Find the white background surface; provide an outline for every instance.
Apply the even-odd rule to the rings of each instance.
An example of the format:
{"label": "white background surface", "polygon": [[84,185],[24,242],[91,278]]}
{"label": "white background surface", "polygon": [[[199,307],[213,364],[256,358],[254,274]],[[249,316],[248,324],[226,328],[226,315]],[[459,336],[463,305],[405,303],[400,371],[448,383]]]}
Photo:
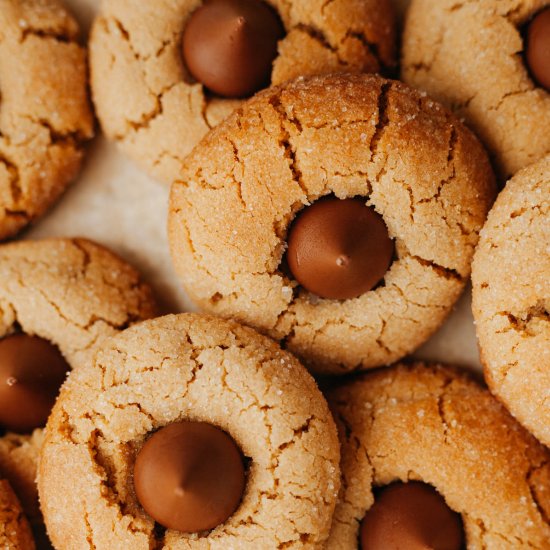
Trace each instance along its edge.
{"label": "white background surface", "polygon": [[[31,230],[24,237],[33,238],[53,236],[82,236],[90,238],[108,246],[139,268],[154,288],[164,310],[170,312],[190,310],[192,306],[179,285],[171,265],[166,235],[166,223],[168,188],[150,179],[120,154],[114,145],[106,141],[98,127],[96,139],[90,144],[84,168],[78,179],[54,209]],[[476,369],[480,368],[470,307],[470,291],[469,287],[446,323],[434,337],[416,353],[417,357],[451,363]],[[100,4],[99,0],[65,0],[81,23],[85,41],[92,20]],[[400,12],[404,10],[409,0],[394,0]]]}

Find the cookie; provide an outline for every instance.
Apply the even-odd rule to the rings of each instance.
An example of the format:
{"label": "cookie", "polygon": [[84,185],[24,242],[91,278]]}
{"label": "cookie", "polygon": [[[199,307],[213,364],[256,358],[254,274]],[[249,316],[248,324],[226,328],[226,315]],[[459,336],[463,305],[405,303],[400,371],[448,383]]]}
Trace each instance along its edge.
{"label": "cookie", "polygon": [[[84,239],[53,239],[40,241],[24,241],[0,246],[0,434],[0,471],[10,481],[35,529],[40,530],[41,519],[37,498],[36,477],[38,454],[42,441],[42,429],[32,430],[44,425],[68,370],[85,362],[103,340],[135,322],[154,316],[155,306],[151,291],[134,269],[105,248]],[[37,370],[37,361],[48,366],[48,371]]]}
{"label": "cookie", "polygon": [[480,352],[487,382],[491,390],[506,406],[518,420],[546,445],[550,445],[550,403],[548,397],[550,382],[550,248],[550,154],[542,160],[521,171],[509,181],[499,196],[484,228],[473,262],[473,309]]}
{"label": "cookie", "polygon": [[[327,406],[313,379],[294,357],[280,349],[274,342],[234,322],[193,314],[173,315],[142,323],[107,341],[95,356],[92,363],[71,373],[48,423],[46,440],[42,450],[38,483],[42,508],[50,537],[58,550],[93,548],[225,548],[322,548],[327,538],[339,484],[339,450],[336,430]],[[223,506],[216,514],[196,505],[187,518],[174,518],[178,508],[212,493]],[[198,441],[192,460],[184,460],[173,449],[182,448],[191,441]],[[221,448],[215,457],[204,450]],[[245,475],[244,495],[241,488],[243,470]],[[204,531],[190,532],[202,524]],[[232,513],[237,493],[237,510]]]}
{"label": "cookie", "polygon": [[77,43],[78,25],[58,0],[0,0],[0,78],[1,100],[0,135],[0,240],[11,237],[40,216],[55,202],[78,173],[82,162],[84,142],[93,136],[93,121],[87,93],[87,77],[86,50]]}
{"label": "cookie", "polygon": [[[359,377],[328,393],[328,400],[338,425],[342,448],[342,487],[327,548],[331,550],[356,549],[359,536],[370,542],[369,548],[455,548],[512,550],[527,548],[546,549],[550,540],[550,452],[526,432],[488,392],[462,372],[446,367],[416,364],[408,366],[401,365]],[[379,529],[396,518],[404,528],[400,530]],[[433,544],[442,533],[444,544]],[[426,527],[426,513],[431,514],[432,520]]]}
{"label": "cookie", "polygon": [[[277,84],[301,75],[346,71],[357,72],[375,72],[393,67],[395,62],[395,25],[391,2],[387,0],[311,0],[305,3],[298,0],[209,0],[203,3],[198,0],[177,0],[159,5],[139,1],[114,0],[104,3],[92,31],[90,47],[93,98],[104,132],[149,173],[158,179],[171,184],[179,175],[181,162],[206,133],[242,104],[241,95],[248,96],[271,83]],[[239,89],[244,83],[253,85],[248,89]],[[203,82],[219,91],[214,93]]]}
{"label": "cookie", "polygon": [[35,546],[29,525],[22,511],[19,503],[9,484],[6,480],[0,479],[0,548],[8,550],[34,550]]}
{"label": "cookie", "polygon": [[[550,63],[548,59],[548,45],[543,45],[550,35],[550,17],[539,37],[532,35],[531,23],[548,5],[547,0],[481,0],[474,2],[457,2],[453,0],[413,0],[407,16],[403,42],[402,77],[405,82],[422,89],[449,107],[475,130],[489,150],[503,181],[521,169],[550,153]],[[548,82],[545,88],[543,70],[548,74]]]}
{"label": "cookie", "polygon": [[341,373],[388,364],[413,351],[441,325],[465,286],[477,238],[495,194],[494,178],[486,154],[473,134],[443,108],[406,85],[371,75],[337,75],[301,80],[262,92],[210,133],[188,158],[171,190],[169,234],[173,263],[190,297],[204,310],[251,325],[279,340],[317,373]]}

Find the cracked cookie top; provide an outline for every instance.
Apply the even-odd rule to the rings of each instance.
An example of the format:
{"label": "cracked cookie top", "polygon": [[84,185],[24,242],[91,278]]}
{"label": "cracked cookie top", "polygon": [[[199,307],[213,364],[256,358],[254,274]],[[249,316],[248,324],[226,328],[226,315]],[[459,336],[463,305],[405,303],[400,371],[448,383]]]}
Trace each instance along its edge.
{"label": "cracked cookie top", "polygon": [[356,548],[360,525],[366,513],[383,493],[380,489],[418,480],[436,489],[450,508],[461,515],[468,548],[497,548],[501,550],[529,549],[545,550],[550,539],[550,452],[525,431],[487,391],[462,372],[448,367],[416,364],[402,365],[362,376],[328,392],[327,397],[338,427],[342,449],[342,485],[327,548],[334,550]]}
{"label": "cracked cookie top", "polygon": [[0,241],[12,236],[45,212],[62,193],[78,172],[82,161],[84,141],[93,136],[93,121],[87,94],[86,50],[77,44],[78,26],[58,0],[0,0]]}
{"label": "cracked cookie top", "polygon": [[20,504],[7,481],[0,478],[0,548],[11,550],[35,550],[35,545],[28,522],[23,513]]}
{"label": "cracked cookie top", "polygon": [[534,80],[525,56],[527,28],[530,20],[548,4],[548,0],[413,0],[408,13],[403,42],[402,77],[408,83],[425,90],[435,98],[448,106],[474,129],[492,154],[495,165],[503,181],[517,172],[550,152],[550,92]]}
{"label": "cracked cookie top", "polygon": [[[206,91],[204,86],[193,78],[182,53],[184,31],[191,17],[204,3],[200,0],[179,0],[160,3],[120,0],[102,2],[102,10],[94,25],[90,42],[91,76],[94,101],[103,130],[148,172],[160,180],[171,183],[178,177],[181,162],[206,133],[242,104],[241,100],[223,98]],[[394,67],[396,46],[394,14],[390,0],[266,0],[284,25],[284,36],[278,43],[278,51],[272,65],[270,83],[278,84],[301,75],[323,74],[333,72],[376,72]],[[232,48],[229,44],[217,46],[221,53]],[[210,32],[215,40],[223,41],[219,33]],[[208,62],[208,72],[213,69],[215,58]],[[197,35],[206,41],[205,31]],[[204,46],[201,55],[209,52]]]}
{"label": "cracked cookie top", "polygon": [[481,357],[487,382],[494,393],[524,425],[544,443],[550,446],[550,400],[548,392],[550,383],[550,154],[541,161],[521,171],[509,181],[497,200],[482,231],[480,242],[473,261],[473,309]]}
{"label": "cracked cookie top", "polygon": [[48,239],[36,241],[22,241],[0,246],[0,338],[18,332],[40,337],[56,345],[73,368],[85,361],[87,357],[102,340],[137,322],[154,316],[156,307],[151,290],[136,270],[109,250],[87,239]]}
{"label": "cracked cookie top", "polygon": [[[327,406],[314,381],[298,361],[271,340],[233,322],[194,314],[173,315],[142,323],[107,341],[88,365],[71,373],[49,420],[40,463],[39,490],[48,532],[57,549],[109,548],[178,548],[241,549],[324,548],[339,486],[339,449],[335,426]],[[154,432],[183,421],[208,422],[230,435],[246,459],[246,479],[243,499],[233,516],[210,531],[191,534],[160,528],[138,503],[132,479],[136,457]]]}
{"label": "cracked cookie top", "polygon": [[[337,75],[304,79],[260,93],[211,132],[189,156],[172,188],[169,218],[169,234],[173,261],[189,296],[206,311],[242,321],[281,340],[313,370],[320,373],[341,373],[388,364],[414,350],[440,326],[461,292],[470,273],[470,260],[495,192],[494,178],[487,156],[474,135],[450,113],[424,95],[400,83],[369,75]],[[391,266],[372,279],[377,286],[357,297],[343,300],[323,299],[301,288],[288,271],[286,255],[288,232],[294,220],[320,198],[329,197],[340,199],[359,197],[370,209],[369,217],[380,218],[395,246]],[[344,239],[354,238],[352,226]]]}

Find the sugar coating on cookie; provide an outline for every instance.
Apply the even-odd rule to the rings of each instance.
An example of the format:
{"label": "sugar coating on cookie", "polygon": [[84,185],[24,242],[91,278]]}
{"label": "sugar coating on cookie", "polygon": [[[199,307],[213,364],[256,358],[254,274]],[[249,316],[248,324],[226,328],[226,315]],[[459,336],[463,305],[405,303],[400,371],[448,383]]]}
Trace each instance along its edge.
{"label": "sugar coating on cookie", "polygon": [[436,489],[450,508],[461,515],[468,548],[489,548],[508,549],[527,548],[546,549],[550,538],[550,452],[525,431],[489,393],[463,372],[446,367],[416,364],[402,365],[362,376],[328,392],[327,397],[338,426],[342,448],[342,486],[327,547],[331,550],[356,548],[360,523],[376,501],[373,490],[391,485],[396,482],[420,481]]}
{"label": "sugar coating on cookie", "polygon": [[[182,55],[182,42],[187,23],[203,3],[199,0],[177,0],[154,5],[148,2],[113,0],[102,4],[101,12],[93,27],[90,44],[91,78],[94,102],[103,128],[108,137],[117,141],[125,152],[156,178],[171,184],[178,176],[181,162],[206,133],[242,104],[242,100],[223,98],[206,91],[203,85],[192,77]],[[278,43],[278,54],[273,63],[270,81],[274,85],[302,75],[338,72],[375,72],[394,66],[396,45],[394,16],[390,0],[339,0],[328,2],[321,0],[268,0],[267,4],[274,10],[284,26],[285,35]]]}
{"label": "sugar coating on cookie", "polygon": [[32,1],[0,0],[0,79],[1,101],[0,134],[0,241],[12,236],[45,212],[62,193],[79,171],[83,154],[83,143],[93,136],[93,120],[87,94],[87,70],[85,49],[77,43],[78,28],[76,22],[57,0]]}
{"label": "sugar coating on cookie", "polygon": [[474,2],[447,0],[413,0],[408,12],[403,42],[402,76],[405,82],[424,90],[449,107],[475,130],[491,153],[496,167],[504,181],[516,172],[541,158],[550,151],[550,92],[533,80],[525,55],[526,28],[533,17],[549,4],[546,0],[481,0]]}
{"label": "sugar coating on cookie", "polygon": [[11,550],[34,550],[35,545],[28,522],[22,511],[21,506],[9,484],[5,479],[0,479],[0,548]]}
{"label": "sugar coating on cookie", "polygon": [[[41,456],[38,486],[47,528],[56,549],[113,547],[143,549],[155,547],[228,549],[232,548],[322,548],[327,538],[339,484],[339,450],[336,430],[327,406],[314,381],[294,357],[280,349],[276,343],[237,323],[206,316],[185,314],[146,321],[107,341],[90,364],[72,372],[49,420],[46,439]],[[153,432],[181,421],[207,422],[229,434],[246,458],[246,485],[243,499],[235,513],[225,522],[210,531],[199,534],[186,534],[169,529],[161,534],[140,505],[134,492],[133,475],[136,455]]]}
{"label": "sugar coating on cookie", "polygon": [[[470,272],[471,256],[495,193],[494,178],[486,154],[474,135],[443,107],[403,84],[370,75],[339,75],[300,80],[259,94],[210,133],[187,159],[172,189],[169,219],[169,234],[173,263],[189,295],[204,311],[235,318],[283,342],[314,371],[338,373],[388,364],[413,351],[440,326],[463,289]],[[358,197],[382,218],[396,247],[392,265],[373,290],[347,300],[322,299],[298,286],[284,265],[289,228],[307,207],[328,196],[344,199]]]}
{"label": "sugar coating on cookie", "polygon": [[156,305],[150,288],[135,269],[106,248],[87,239],[47,239],[36,241],[22,241],[0,246],[0,337],[19,331],[44,338],[55,344],[73,367],[85,359],[101,341],[138,321],[152,317],[156,311]]}
{"label": "sugar coating on cookie", "polygon": [[[39,340],[50,342],[64,356],[70,367],[76,368],[88,358],[102,341],[134,323],[155,315],[156,307],[151,291],[136,270],[104,247],[84,239],[49,239],[40,241],[22,241],[0,246],[0,342],[31,336]],[[41,537],[41,518],[35,481],[37,470],[38,454],[42,441],[42,429],[37,429],[32,435],[7,433],[0,437],[0,469],[18,495],[37,535]],[[0,430],[7,428],[0,423]]]}
{"label": "sugar coating on cookie", "polygon": [[545,444],[550,445],[550,402],[547,394],[550,383],[550,184],[550,155],[539,162],[521,171],[509,181],[497,200],[482,231],[479,245],[474,258],[472,275],[473,285],[473,309],[481,357],[487,382],[494,394],[507,406],[514,416]]}

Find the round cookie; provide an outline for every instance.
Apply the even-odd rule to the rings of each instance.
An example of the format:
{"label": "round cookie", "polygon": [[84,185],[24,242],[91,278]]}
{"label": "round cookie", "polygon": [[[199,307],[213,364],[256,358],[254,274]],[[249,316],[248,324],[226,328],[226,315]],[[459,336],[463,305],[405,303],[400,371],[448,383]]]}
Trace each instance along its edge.
{"label": "round cookie", "polygon": [[[359,377],[328,392],[328,399],[339,429],[342,448],[342,486],[327,547],[331,550],[349,550],[357,548],[360,526],[365,516],[369,519],[374,503],[381,501],[380,487],[397,487],[410,481],[423,482],[443,496],[449,509],[460,514],[468,549],[513,549],[526,548],[547,549],[550,538],[550,452],[524,431],[494,398],[463,372],[446,367],[416,364],[408,366],[401,365]],[[413,546],[420,548],[454,548],[450,546]],[[421,518],[422,508],[417,508],[417,515]]]}
{"label": "round cookie", "polygon": [[[203,85],[192,77],[183,59],[182,48],[183,34],[189,20],[203,3],[199,0],[177,0],[154,5],[147,2],[118,0],[102,3],[102,11],[93,28],[90,45],[92,90],[95,106],[104,131],[108,137],[118,142],[123,150],[153,176],[170,184],[179,176],[181,162],[206,133],[242,104],[242,100],[223,98],[206,91]],[[273,85],[299,76],[343,71],[358,72],[375,72],[394,67],[396,41],[393,9],[390,0],[309,0],[268,0],[268,4],[281,19],[286,35],[278,44],[278,55],[274,60],[270,80]],[[212,32],[207,25],[203,33]]]}
{"label": "round cookie", "polygon": [[474,2],[457,2],[453,0],[413,0],[408,12],[403,42],[402,75],[404,81],[426,91],[436,99],[448,106],[474,129],[491,153],[496,167],[503,181],[521,169],[541,158],[550,151],[550,92],[533,79],[525,55],[528,24],[535,15],[548,5],[547,0],[481,0]]}
{"label": "round cookie", "polygon": [[20,504],[7,481],[0,478],[0,548],[11,550],[34,550],[35,546],[29,524],[22,511]]}
{"label": "round cookie", "polygon": [[[70,367],[76,367],[85,362],[103,340],[136,322],[154,316],[156,308],[150,288],[143,282],[137,271],[104,247],[84,239],[52,239],[40,241],[23,241],[0,246],[0,344],[15,333],[37,336],[54,344],[60,350]],[[35,481],[39,451],[43,437],[41,428],[31,434],[4,433],[0,420],[0,471],[10,481],[35,529],[39,535],[41,521]],[[0,406],[0,414],[5,410]]]}
{"label": "round cookie", "polygon": [[550,445],[550,403],[548,397],[550,382],[550,222],[550,154],[541,161],[521,171],[510,180],[499,196],[482,231],[479,245],[474,257],[472,277],[473,283],[473,309],[480,352],[487,382],[491,390],[506,406],[518,420],[546,445]]}
{"label": "round cookie", "polygon": [[[485,152],[473,134],[442,107],[403,84],[371,75],[335,75],[304,79],[260,93],[208,135],[189,157],[172,189],[169,218],[169,235],[174,265],[190,297],[204,310],[244,322],[281,341],[316,373],[341,373],[388,364],[413,351],[439,327],[462,291],[470,272],[470,260],[495,192],[494,178]],[[376,261],[387,261],[384,230],[396,249],[381,272],[384,276],[373,289],[351,299],[323,299],[299,286],[289,272],[286,252],[289,230],[298,216],[332,196],[332,200],[360,197],[367,212],[365,224],[380,218],[383,229],[376,229],[383,245]],[[360,234],[353,224],[342,232],[352,248]],[[346,265],[348,258],[336,258],[336,264]]]}
{"label": "round cookie", "polygon": [[[339,484],[339,447],[335,426],[327,406],[314,381],[294,357],[280,349],[274,342],[234,322],[193,314],[185,314],[146,321],[107,341],[94,357],[93,363],[71,373],[48,423],[46,440],[42,450],[38,483],[42,508],[50,537],[58,550],[93,548],[211,548],[322,548],[328,535]],[[170,529],[159,531],[137,500],[133,480],[134,463],[152,432],[158,434],[182,421],[206,422],[222,430],[234,440],[245,458],[246,486],[241,504],[229,519],[208,532],[186,534]]]}
{"label": "round cookie", "polygon": [[93,136],[93,121],[87,93],[87,70],[85,49],[77,43],[78,25],[58,0],[0,0],[0,240],[11,237],[42,214],[55,202],[79,171],[83,155],[84,142]]}

